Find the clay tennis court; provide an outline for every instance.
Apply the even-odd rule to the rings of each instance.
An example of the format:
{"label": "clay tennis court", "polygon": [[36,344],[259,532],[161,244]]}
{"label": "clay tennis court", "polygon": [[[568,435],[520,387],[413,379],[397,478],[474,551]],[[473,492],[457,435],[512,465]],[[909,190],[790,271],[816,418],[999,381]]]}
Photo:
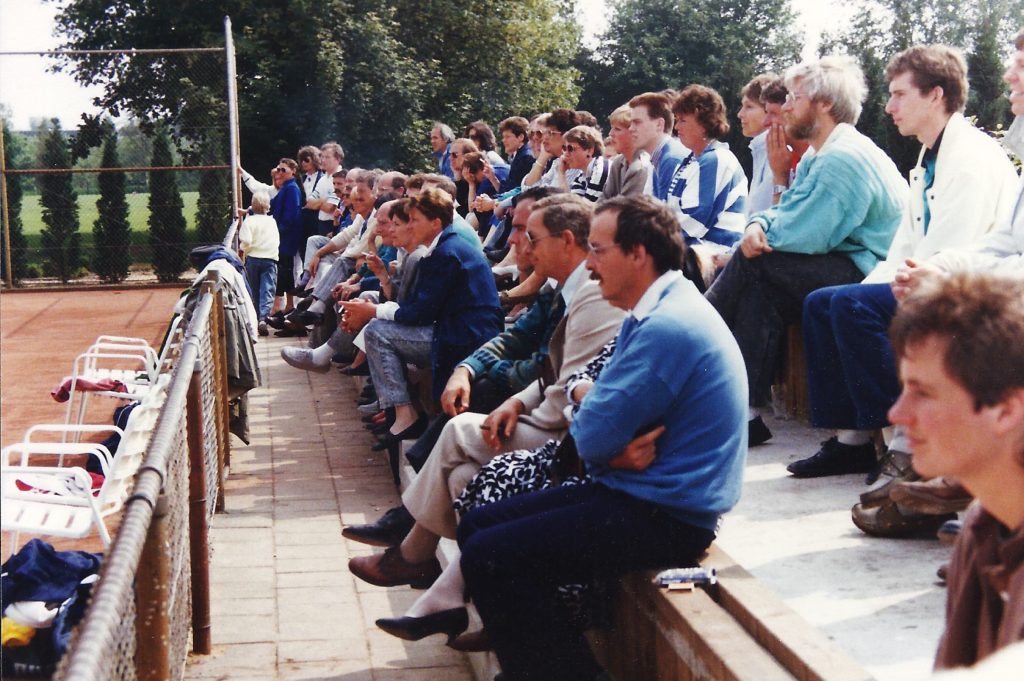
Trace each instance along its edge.
{"label": "clay tennis court", "polygon": [[49,394],[62,378],[70,374],[73,361],[101,334],[134,336],[144,338],[156,345],[161,339],[182,288],[150,288],[142,289],[71,291],[66,290],[19,292],[6,292],[0,295],[0,441],[5,445],[20,439],[25,429],[35,423],[63,422],[65,406],[54,401]]}

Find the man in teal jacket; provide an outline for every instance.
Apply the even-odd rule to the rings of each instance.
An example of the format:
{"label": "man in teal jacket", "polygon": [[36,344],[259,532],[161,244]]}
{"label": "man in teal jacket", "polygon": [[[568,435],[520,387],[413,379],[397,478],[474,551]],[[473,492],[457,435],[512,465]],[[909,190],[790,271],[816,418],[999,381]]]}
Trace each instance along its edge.
{"label": "man in teal jacket", "polygon": [[750,389],[749,444],[761,444],[772,436],[757,412],[767,402],[785,326],[800,319],[803,301],[810,292],[823,287],[859,282],[885,257],[901,217],[907,186],[893,162],[872,141],[854,129],[866,92],[863,74],[851,59],[827,57],[815,62],[806,62],[789,69],[785,79],[789,93],[783,112],[788,136],[809,141],[815,152],[806,154],[798,166],[796,178],[777,205],[750,217],[739,249],[706,295],[732,330],[745,360]]}

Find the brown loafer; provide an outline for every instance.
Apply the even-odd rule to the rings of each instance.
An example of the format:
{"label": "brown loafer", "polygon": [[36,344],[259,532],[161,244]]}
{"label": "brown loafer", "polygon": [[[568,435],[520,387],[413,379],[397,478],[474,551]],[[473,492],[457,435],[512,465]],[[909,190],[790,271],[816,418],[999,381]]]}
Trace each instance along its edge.
{"label": "brown loafer", "polygon": [[447,643],[448,647],[463,652],[484,652],[493,650],[493,646],[486,629],[481,629],[476,631],[464,633],[454,638]]}
{"label": "brown loafer", "polygon": [[436,558],[420,563],[409,563],[402,556],[398,546],[387,548],[384,553],[367,556],[358,556],[351,559],[348,564],[350,572],[364,581],[377,586],[388,587],[409,584],[412,588],[423,589],[428,588],[441,573],[441,566]]}
{"label": "brown loafer", "polygon": [[972,495],[955,480],[938,477],[924,482],[902,482],[894,486],[890,493],[890,498],[904,509],[924,514],[936,515],[954,513],[965,510],[973,499]]}
{"label": "brown loafer", "polygon": [[934,538],[936,530],[947,520],[954,519],[956,514],[938,515],[929,515],[904,512],[894,502],[868,508],[859,503],[852,507],[852,521],[860,529],[868,535],[887,538]]}

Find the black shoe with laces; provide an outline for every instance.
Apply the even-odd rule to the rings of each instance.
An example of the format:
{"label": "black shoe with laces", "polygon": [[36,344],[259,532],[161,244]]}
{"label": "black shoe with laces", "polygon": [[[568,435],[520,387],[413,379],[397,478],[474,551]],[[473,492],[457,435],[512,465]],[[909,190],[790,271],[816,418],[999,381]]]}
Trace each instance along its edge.
{"label": "black shoe with laces", "polygon": [[877,465],[874,445],[870,442],[863,445],[846,445],[839,443],[835,436],[822,443],[820,450],[810,457],[790,463],[786,468],[794,477],[809,478],[860,473],[866,473]]}
{"label": "black shoe with laces", "polygon": [[398,546],[412,528],[415,520],[404,506],[400,505],[389,510],[376,522],[371,524],[348,526],[343,529],[342,534],[346,538],[366,544],[383,547]]}

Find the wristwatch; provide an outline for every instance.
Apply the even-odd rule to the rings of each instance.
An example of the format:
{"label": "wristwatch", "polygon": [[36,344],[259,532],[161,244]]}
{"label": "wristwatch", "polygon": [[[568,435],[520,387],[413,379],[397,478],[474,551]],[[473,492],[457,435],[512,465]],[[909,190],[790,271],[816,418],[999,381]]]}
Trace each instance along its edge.
{"label": "wristwatch", "polygon": [[784,192],[789,188],[787,185],[781,184],[773,184],[773,195],[780,195]]}

